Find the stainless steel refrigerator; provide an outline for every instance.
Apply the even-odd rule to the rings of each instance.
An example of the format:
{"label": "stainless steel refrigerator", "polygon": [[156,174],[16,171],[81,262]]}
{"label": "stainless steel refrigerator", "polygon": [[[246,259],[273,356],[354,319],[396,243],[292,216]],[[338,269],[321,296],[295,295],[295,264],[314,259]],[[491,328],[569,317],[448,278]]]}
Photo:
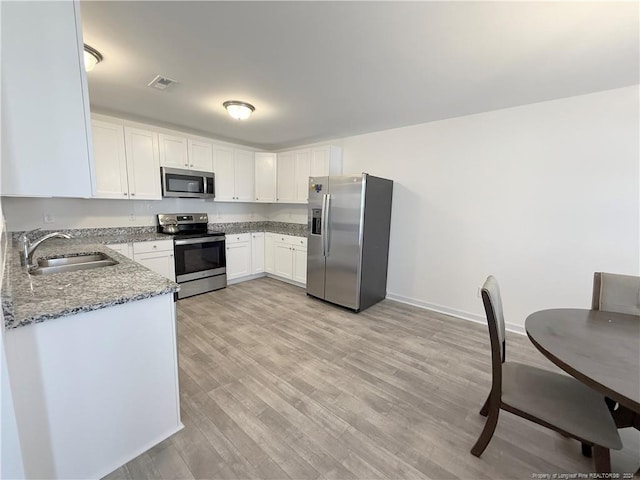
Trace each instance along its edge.
{"label": "stainless steel refrigerator", "polygon": [[358,312],[385,298],[387,272],[393,181],[364,173],[360,175],[319,177],[310,177],[309,184],[307,279],[307,294],[348,308]]}

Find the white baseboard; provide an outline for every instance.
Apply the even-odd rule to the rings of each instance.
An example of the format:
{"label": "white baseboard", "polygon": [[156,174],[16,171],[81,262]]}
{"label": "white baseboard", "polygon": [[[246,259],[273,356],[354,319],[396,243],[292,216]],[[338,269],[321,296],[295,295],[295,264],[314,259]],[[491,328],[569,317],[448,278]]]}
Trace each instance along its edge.
{"label": "white baseboard", "polygon": [[[448,315],[465,320],[486,325],[487,321],[485,317],[468,312],[454,309],[440,305],[433,304],[416,299],[388,292],[386,298],[395,301],[411,305],[428,310]],[[523,326],[507,323],[505,321],[505,329],[511,332],[523,335],[526,333]]]}
{"label": "white baseboard", "polygon": [[267,275],[263,272],[261,273],[253,274],[230,280],[227,280],[227,286],[231,285],[244,282],[247,281],[252,280],[266,276]]}
{"label": "white baseboard", "polygon": [[306,284],[302,283],[293,280],[287,279],[267,272],[266,276],[277,280],[286,283],[302,288],[306,288]]}

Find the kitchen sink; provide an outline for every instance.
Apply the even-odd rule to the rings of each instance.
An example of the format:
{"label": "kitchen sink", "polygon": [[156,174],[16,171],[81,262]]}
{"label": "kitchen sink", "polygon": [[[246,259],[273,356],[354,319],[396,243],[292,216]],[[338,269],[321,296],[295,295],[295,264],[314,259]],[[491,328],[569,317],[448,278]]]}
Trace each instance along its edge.
{"label": "kitchen sink", "polygon": [[112,266],[119,263],[103,253],[91,253],[72,256],[48,258],[49,259],[40,259],[36,268],[28,272],[33,275],[40,275],[57,273],[61,273]]}

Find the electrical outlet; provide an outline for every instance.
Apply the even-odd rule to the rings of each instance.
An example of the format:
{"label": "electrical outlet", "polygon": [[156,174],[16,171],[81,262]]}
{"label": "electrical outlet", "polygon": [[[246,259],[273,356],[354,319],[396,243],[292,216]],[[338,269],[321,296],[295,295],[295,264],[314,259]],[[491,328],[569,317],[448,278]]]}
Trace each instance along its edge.
{"label": "electrical outlet", "polygon": [[55,218],[53,215],[53,214],[48,213],[44,213],[43,216],[43,222],[46,223],[53,223],[55,222]]}
{"label": "electrical outlet", "polygon": [[480,298],[481,298],[481,287],[477,287],[477,297]]}
{"label": "electrical outlet", "polygon": [[130,213],[129,215],[129,219],[130,221],[134,221],[136,220],[136,216],[135,213]]}

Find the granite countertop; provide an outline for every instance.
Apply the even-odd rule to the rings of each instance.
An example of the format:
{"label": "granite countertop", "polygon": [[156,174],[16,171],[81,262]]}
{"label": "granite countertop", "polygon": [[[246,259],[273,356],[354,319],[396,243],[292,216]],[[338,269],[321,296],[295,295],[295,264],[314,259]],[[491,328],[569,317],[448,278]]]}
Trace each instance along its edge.
{"label": "granite countertop", "polygon": [[[117,265],[93,269],[46,275],[29,275],[24,266],[20,266],[20,251],[9,244],[7,248],[5,279],[2,290],[2,305],[6,330],[79,313],[108,307],[161,295],[174,293],[179,290],[178,284],[169,280],[120,254],[102,244],[95,243],[96,237],[66,240],[62,239],[52,239],[42,244],[36,251],[35,259],[56,256],[70,256],[74,254],[103,252],[119,263]],[[145,241],[141,238],[115,236],[111,238],[97,238],[101,243],[121,243],[131,241]],[[161,239],[167,239],[167,235],[162,235]],[[158,239],[145,237],[148,240]]]}
{"label": "granite countertop", "polygon": [[[38,247],[34,259],[58,256],[70,256],[74,254],[103,252],[120,263],[113,266],[47,275],[29,275],[20,263],[19,248],[15,248],[11,240],[6,247],[6,267],[1,296],[5,327],[10,329],[74,314],[175,292],[180,289],[177,284],[153,272],[136,262],[108,248],[108,244],[165,240],[173,239],[172,235],[157,233],[155,227],[123,227],[58,230],[71,235],[73,239],[52,239]],[[307,225],[282,222],[260,221],[249,222],[209,223],[209,232],[219,231],[228,234],[267,232],[307,237]],[[37,239],[49,231],[40,231],[32,233]],[[13,240],[16,241],[21,232],[13,232]]]}

